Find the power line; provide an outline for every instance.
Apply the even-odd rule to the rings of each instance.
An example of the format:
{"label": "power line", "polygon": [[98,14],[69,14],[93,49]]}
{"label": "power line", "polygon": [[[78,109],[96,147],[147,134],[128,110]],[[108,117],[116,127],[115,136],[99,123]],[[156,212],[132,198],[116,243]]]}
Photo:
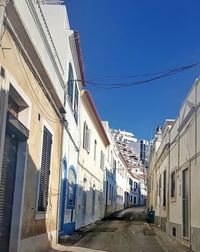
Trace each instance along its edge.
{"label": "power line", "polygon": [[[169,70],[162,71],[154,73],[151,73],[139,75],[129,75],[125,76],[124,74],[123,78],[130,78],[128,77],[134,78],[139,76],[144,77],[151,76],[155,76],[150,78],[139,80],[127,82],[117,83],[110,83],[96,82],[88,80],[88,82],[86,79],[86,83],[92,87],[103,89],[112,89],[129,87],[137,85],[148,84],[146,83],[152,82],[159,79],[166,78],[170,76],[175,75],[193,68],[199,66],[200,64],[200,62],[195,63],[190,65],[183,66]],[[116,77],[116,78],[120,77],[121,78],[120,76]],[[106,77],[101,77],[104,78]]]}

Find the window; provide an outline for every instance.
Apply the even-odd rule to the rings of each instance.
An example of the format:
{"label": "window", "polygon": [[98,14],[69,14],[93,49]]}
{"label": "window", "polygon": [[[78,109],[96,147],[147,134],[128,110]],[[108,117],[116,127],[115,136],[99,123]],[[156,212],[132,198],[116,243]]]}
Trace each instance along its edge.
{"label": "window", "polygon": [[1,65],[0,70],[0,75],[3,77],[1,78],[5,78],[5,70]]}
{"label": "window", "polygon": [[159,183],[159,197],[161,197],[161,186],[162,176],[160,174]]}
{"label": "window", "polygon": [[75,85],[75,89],[74,102],[74,117],[77,124],[78,121],[78,93],[79,95],[77,85]]}
{"label": "window", "polygon": [[111,149],[110,162],[111,168],[113,165],[113,153]]}
{"label": "window", "polygon": [[8,110],[14,117],[18,118],[19,111],[20,109],[16,102],[9,96],[8,103]]}
{"label": "window", "polygon": [[116,167],[117,163],[115,159],[113,159],[113,169],[116,170]]}
{"label": "window", "polygon": [[83,134],[83,147],[86,151],[87,149],[88,154],[90,151],[90,146],[91,132],[88,127],[85,121],[84,125]]}
{"label": "window", "polygon": [[109,200],[111,200],[111,193],[112,195],[111,188],[111,183],[109,186]]}
{"label": "window", "polygon": [[75,204],[75,194],[76,178],[74,170],[70,168],[69,172],[68,181],[68,185],[67,200],[67,208],[74,208]]}
{"label": "window", "polygon": [[95,139],[94,144],[94,160],[96,160],[96,153],[97,145],[97,141]]}
{"label": "window", "polygon": [[137,182],[134,182],[134,191],[136,191],[137,187],[138,187]]}
{"label": "window", "polygon": [[69,68],[68,79],[68,90],[67,88],[69,98],[71,105],[72,107],[73,105],[73,96],[74,82],[74,78],[72,66],[73,65],[69,64]]}
{"label": "window", "polygon": [[163,205],[165,208],[166,204],[166,171],[165,169],[163,176]]}
{"label": "window", "polygon": [[105,157],[105,156],[103,152],[102,150],[101,153],[100,164],[100,168],[103,169],[104,169]]}
{"label": "window", "polygon": [[43,136],[42,156],[41,165],[40,177],[39,186],[39,190],[38,203],[37,210],[40,211],[44,212],[47,210],[48,200],[48,195],[49,181],[50,169],[51,155],[52,139],[52,135],[48,130],[46,127],[44,127]]}
{"label": "window", "polygon": [[171,197],[175,197],[175,172],[174,170],[171,174]]}
{"label": "window", "polygon": [[72,109],[74,113],[74,117],[77,124],[78,121],[78,99],[79,93],[78,89],[77,84],[74,79],[74,76],[72,66],[73,65],[69,64],[68,82],[67,88],[67,92],[71,106]]}

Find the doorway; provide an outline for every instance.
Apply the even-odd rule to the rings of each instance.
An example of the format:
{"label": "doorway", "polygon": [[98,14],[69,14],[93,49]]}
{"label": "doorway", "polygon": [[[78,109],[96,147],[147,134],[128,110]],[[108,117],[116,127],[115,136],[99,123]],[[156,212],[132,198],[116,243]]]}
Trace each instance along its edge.
{"label": "doorway", "polygon": [[188,168],[184,170],[183,169],[182,180],[182,199],[183,209],[182,211],[183,215],[183,237],[189,239],[189,170]]}
{"label": "doorway", "polygon": [[16,170],[17,156],[18,142],[14,136],[15,135],[11,135],[11,136],[6,133],[5,138],[3,156],[2,169],[0,185],[0,251],[8,251],[9,249],[10,238],[11,224],[13,208],[13,203],[15,184]]}
{"label": "doorway", "polygon": [[95,195],[96,197],[95,190],[95,186],[94,184],[92,191],[92,218],[94,221],[95,215],[95,204],[96,199]]}
{"label": "doorway", "polygon": [[82,192],[82,224],[83,226],[86,225],[86,192],[84,189]]}

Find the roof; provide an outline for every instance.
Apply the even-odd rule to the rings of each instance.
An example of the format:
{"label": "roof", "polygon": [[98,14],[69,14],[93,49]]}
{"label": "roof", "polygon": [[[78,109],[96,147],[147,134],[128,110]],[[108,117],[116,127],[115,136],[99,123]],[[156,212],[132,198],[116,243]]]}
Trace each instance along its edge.
{"label": "roof", "polygon": [[84,90],[81,91],[83,95],[84,93],[86,97],[94,114],[95,117],[98,125],[100,129],[102,134],[104,137],[104,141],[107,146],[108,144],[109,146],[110,142],[109,140],[106,132],[100,118],[95,105],[91,95],[89,92],[90,91]]}

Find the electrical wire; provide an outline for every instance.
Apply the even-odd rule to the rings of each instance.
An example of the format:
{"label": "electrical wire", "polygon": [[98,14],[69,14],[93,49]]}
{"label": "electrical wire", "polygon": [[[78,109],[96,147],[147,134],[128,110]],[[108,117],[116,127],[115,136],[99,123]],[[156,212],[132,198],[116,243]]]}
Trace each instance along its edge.
{"label": "electrical wire", "polygon": [[[91,87],[93,87],[103,89],[112,89],[129,87],[137,85],[148,84],[146,83],[152,82],[159,79],[165,78],[170,76],[175,75],[193,68],[199,66],[200,64],[200,62],[198,62],[193,64],[180,67],[169,70],[164,71],[150,74],[144,74],[139,76],[150,76],[157,75],[157,76],[141,80],[127,82],[117,83],[106,83],[90,81],[85,80],[87,84],[91,85]],[[137,75],[133,76],[136,77]],[[127,76],[126,76],[127,78],[129,77]]]}
{"label": "electrical wire", "polygon": [[92,82],[98,80],[114,80],[131,78],[146,77],[150,76],[157,75],[172,71],[173,70],[175,69],[173,68],[174,69],[170,69],[161,71],[150,73],[141,74],[135,75],[108,75],[104,76],[89,80],[87,81]]}

